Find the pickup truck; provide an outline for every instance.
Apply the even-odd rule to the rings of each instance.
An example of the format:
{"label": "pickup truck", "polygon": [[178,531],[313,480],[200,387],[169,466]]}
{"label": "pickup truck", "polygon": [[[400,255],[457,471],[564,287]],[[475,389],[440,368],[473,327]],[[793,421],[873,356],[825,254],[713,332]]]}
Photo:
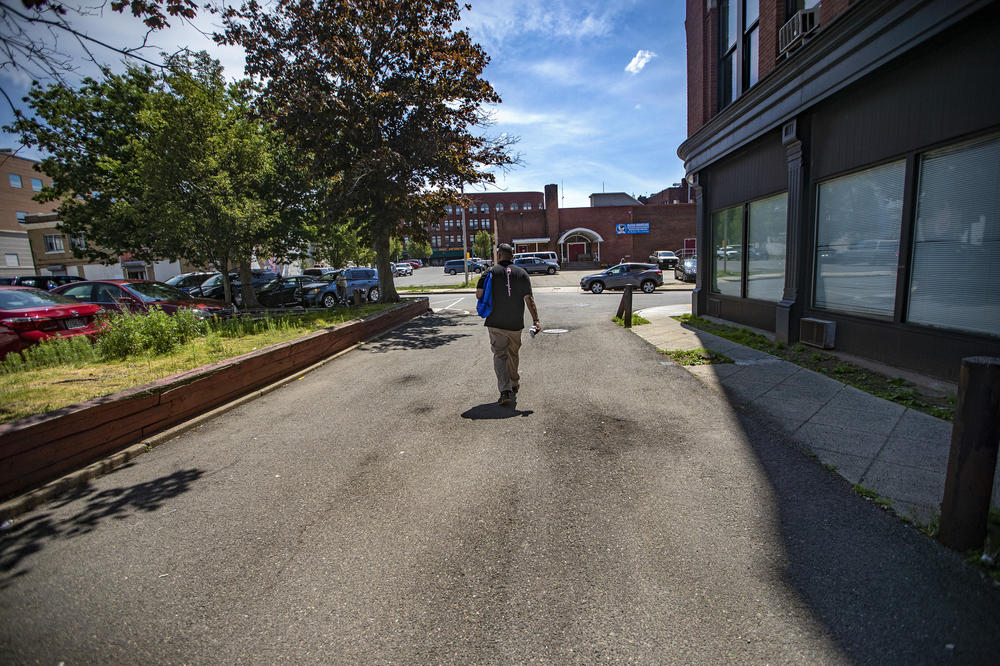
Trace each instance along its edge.
{"label": "pickup truck", "polygon": [[673,251],[654,251],[649,257],[649,263],[653,263],[662,269],[664,268],[671,269],[675,267],[679,260]]}

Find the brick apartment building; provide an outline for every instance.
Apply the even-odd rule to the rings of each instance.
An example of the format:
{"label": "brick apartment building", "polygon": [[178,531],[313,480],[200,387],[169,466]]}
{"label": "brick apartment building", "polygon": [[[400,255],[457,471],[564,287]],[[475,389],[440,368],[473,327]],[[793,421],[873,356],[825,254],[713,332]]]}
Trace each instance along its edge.
{"label": "brick apartment building", "polygon": [[38,162],[17,156],[9,149],[2,149],[0,153],[0,169],[2,173],[0,184],[0,253],[3,257],[0,267],[0,278],[35,273],[35,266],[33,261],[25,219],[28,215],[52,212],[55,208],[55,203],[42,204],[32,199],[44,186],[52,184],[50,179],[34,169]]}
{"label": "brick apartment building", "polygon": [[[473,239],[478,232],[483,230],[495,235],[497,216],[506,212],[517,214],[534,211],[543,208],[543,194],[539,192],[485,192],[483,193],[466,193],[466,197],[472,202],[465,211],[467,242],[468,252],[472,252]],[[462,206],[446,206],[443,218],[436,223],[429,225],[428,232],[433,253],[430,259],[432,265],[443,265],[447,259],[460,259],[462,255]]]}
{"label": "brick apartment building", "polygon": [[558,201],[558,185],[545,185],[544,208],[525,211],[507,211],[497,216],[497,233],[500,241],[511,243],[517,252],[550,250],[556,252],[561,264],[587,266],[617,263],[622,260],[643,261],[655,250],[675,250],[684,247],[684,238],[693,237],[695,232],[695,204],[644,205],[637,201],[629,203],[612,193],[610,200],[593,194],[593,202],[611,201],[615,204],[576,208],[560,208]]}
{"label": "brick apartment building", "polygon": [[978,0],[687,0],[688,137],[678,150],[697,199],[699,276],[692,303],[695,311],[770,330],[786,343],[802,340],[947,379],[956,379],[963,356],[1000,354],[1000,86],[995,85],[1000,65],[1000,3]]}

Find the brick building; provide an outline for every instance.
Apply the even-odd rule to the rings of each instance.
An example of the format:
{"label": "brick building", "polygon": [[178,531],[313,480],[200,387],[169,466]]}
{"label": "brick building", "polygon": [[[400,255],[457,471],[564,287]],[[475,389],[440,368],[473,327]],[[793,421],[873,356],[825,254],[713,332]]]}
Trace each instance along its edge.
{"label": "brick building", "polygon": [[[468,252],[472,252],[473,239],[479,231],[485,231],[495,234],[497,216],[506,212],[515,214],[530,213],[543,208],[543,194],[539,192],[486,192],[484,193],[466,193],[466,197],[472,201],[465,212],[465,217]],[[443,219],[428,226],[428,232],[433,252],[430,261],[432,265],[442,265],[447,259],[462,258],[462,208],[458,206],[446,206]]]}
{"label": "brick building", "polygon": [[34,168],[39,162],[16,156],[10,149],[2,149],[0,153],[0,169],[2,173],[0,184],[0,253],[3,257],[0,267],[0,277],[35,274],[35,269],[30,248],[28,233],[24,223],[27,215],[52,212],[55,208],[55,203],[42,204],[32,199],[45,185],[51,185],[51,180]]}
{"label": "brick building", "polygon": [[687,0],[688,137],[678,150],[697,198],[698,282],[692,298],[695,311],[773,331],[780,341],[818,343],[870,359],[954,380],[964,356],[1000,354],[1000,110],[1000,89],[995,82],[1000,63],[1000,3],[981,0]]}
{"label": "brick building", "polygon": [[683,247],[685,238],[693,237],[695,232],[695,206],[691,204],[669,205],[616,205],[579,208],[560,208],[558,202],[558,186],[551,184],[545,186],[544,209],[505,211],[497,216],[497,233],[500,241],[511,243],[517,252],[550,250],[556,252],[561,264],[586,266],[617,263],[622,260],[646,261],[652,251],[666,249],[673,250]]}

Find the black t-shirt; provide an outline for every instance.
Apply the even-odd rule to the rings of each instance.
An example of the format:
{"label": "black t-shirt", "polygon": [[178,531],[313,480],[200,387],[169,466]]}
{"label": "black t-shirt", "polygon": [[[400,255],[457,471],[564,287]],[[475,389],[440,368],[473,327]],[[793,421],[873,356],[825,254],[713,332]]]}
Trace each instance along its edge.
{"label": "black t-shirt", "polygon": [[[508,261],[503,261],[489,269],[492,274],[492,311],[485,321],[485,326],[509,330],[522,330],[524,326],[524,296],[532,294],[530,279],[526,271]],[[477,289],[482,288],[486,275],[484,274],[480,279],[477,285]]]}

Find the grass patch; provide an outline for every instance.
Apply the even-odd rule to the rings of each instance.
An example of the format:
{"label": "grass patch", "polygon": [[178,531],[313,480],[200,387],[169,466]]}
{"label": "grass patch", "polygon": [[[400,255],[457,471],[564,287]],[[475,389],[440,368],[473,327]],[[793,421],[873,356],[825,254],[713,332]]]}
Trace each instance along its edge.
{"label": "grass patch", "polygon": [[692,366],[696,365],[717,364],[733,363],[733,360],[723,354],[702,348],[691,350],[666,350],[661,352],[679,365]]}
{"label": "grass patch", "polygon": [[890,509],[892,505],[891,499],[882,496],[873,490],[860,485],[861,484],[855,484],[852,489],[859,495],[867,499],[876,503],[880,507],[884,509]]}
{"label": "grass patch", "polygon": [[741,327],[716,323],[694,315],[682,315],[674,318],[685,324],[754,349],[768,353],[787,361],[828,376],[881,398],[886,399],[927,414],[950,421],[954,420],[955,399],[953,395],[939,396],[925,394],[916,386],[899,377],[889,377],[845,361],[832,354],[807,347],[800,343],[789,346],[771,340],[765,336]]}
{"label": "grass patch", "polygon": [[[631,325],[634,326],[646,324],[650,324],[650,321],[633,312],[631,316]],[[611,320],[620,326],[624,327],[624,317],[616,317]]]}
{"label": "grass patch", "polygon": [[[217,362],[271,345],[296,339],[310,333],[388,309],[393,304],[367,304],[363,306],[252,320],[248,318],[214,322],[181,345],[160,354],[150,348],[115,359],[101,360],[98,347],[89,348],[92,355],[89,359],[79,350],[73,351],[66,362],[59,362],[60,346],[79,343],[67,341],[39,345],[38,355],[50,362],[28,368],[21,355],[9,355],[0,369],[0,424],[148,383],[174,374]],[[7,359],[22,358],[22,362],[12,361],[8,366]]]}

